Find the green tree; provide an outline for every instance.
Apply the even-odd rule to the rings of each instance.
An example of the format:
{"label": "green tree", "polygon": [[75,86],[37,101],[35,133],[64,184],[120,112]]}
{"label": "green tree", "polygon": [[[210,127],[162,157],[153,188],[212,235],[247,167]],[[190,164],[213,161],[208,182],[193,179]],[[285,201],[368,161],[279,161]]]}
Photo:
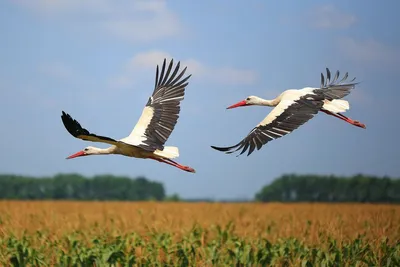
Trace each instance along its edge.
{"label": "green tree", "polygon": [[58,174],[53,177],[29,177],[4,174],[0,176],[0,199],[58,199],[91,200],[150,200],[148,199],[162,200],[166,197],[164,187],[161,183],[150,181],[143,177],[139,177],[136,179],[125,177],[109,175],[99,175],[92,178],[87,178],[81,175],[72,173],[73,174]]}
{"label": "green tree", "polygon": [[323,176],[321,175],[302,175],[286,174],[275,180],[270,184],[265,186],[255,195],[255,199],[262,202],[275,201],[287,202],[294,201],[345,202],[387,202],[400,203],[400,179],[391,179],[388,177],[380,177],[368,176],[360,174],[350,177]]}
{"label": "green tree", "polygon": [[176,194],[173,194],[169,196],[168,195],[165,199],[165,201],[172,202],[177,202],[181,201],[181,200],[178,194],[174,193]]}

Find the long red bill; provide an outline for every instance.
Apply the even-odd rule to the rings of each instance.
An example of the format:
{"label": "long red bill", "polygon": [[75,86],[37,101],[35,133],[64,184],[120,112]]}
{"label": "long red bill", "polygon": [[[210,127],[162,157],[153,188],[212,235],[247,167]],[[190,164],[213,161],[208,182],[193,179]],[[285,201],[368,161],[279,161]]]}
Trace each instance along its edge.
{"label": "long red bill", "polygon": [[66,159],[70,159],[75,158],[81,156],[85,156],[85,155],[84,151],[80,151],[76,153],[66,158]]}
{"label": "long red bill", "polygon": [[242,101],[241,101],[235,104],[228,107],[226,108],[229,109],[230,109],[242,106],[246,106],[247,104],[245,100],[244,100]]}

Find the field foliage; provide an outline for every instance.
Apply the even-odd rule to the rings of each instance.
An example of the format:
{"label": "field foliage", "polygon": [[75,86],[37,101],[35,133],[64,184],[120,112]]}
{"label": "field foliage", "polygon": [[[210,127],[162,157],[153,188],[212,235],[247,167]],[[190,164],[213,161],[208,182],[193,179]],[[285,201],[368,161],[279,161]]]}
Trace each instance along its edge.
{"label": "field foliage", "polygon": [[343,204],[251,204],[193,203],[123,202],[35,202],[2,201],[0,205],[0,265],[5,266],[195,266],[394,266],[400,265],[400,207],[395,205]]}

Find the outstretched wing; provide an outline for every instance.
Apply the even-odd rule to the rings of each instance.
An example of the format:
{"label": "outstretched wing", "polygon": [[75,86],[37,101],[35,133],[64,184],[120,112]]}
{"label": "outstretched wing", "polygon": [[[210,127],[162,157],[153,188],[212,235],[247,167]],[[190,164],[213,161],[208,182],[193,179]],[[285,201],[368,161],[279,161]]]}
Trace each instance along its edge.
{"label": "outstretched wing", "polygon": [[347,81],[348,75],[347,71],[340,81],[338,81],[339,77],[339,71],[337,71],[331,82],[331,74],[330,70],[326,67],[326,80],[322,72],[321,75],[321,80],[320,89],[314,90],[318,93],[323,93],[327,100],[339,99],[343,98],[349,94],[350,94],[351,90],[355,88],[355,85],[359,83],[353,81],[357,78],[354,77],[351,81]]}
{"label": "outstretched wing", "polygon": [[78,138],[86,141],[99,142],[115,145],[119,142],[109,137],[99,136],[94,134],[89,132],[89,131],[81,126],[79,122],[75,120],[68,114],[63,111],[62,112],[62,121],[66,129],[70,134],[76,138]]}
{"label": "outstretched wing", "polygon": [[192,76],[190,75],[184,78],[182,78],[186,71],[186,67],[178,74],[180,67],[180,61],[172,72],[173,60],[172,58],[167,69],[166,67],[166,58],[164,60],[160,74],[159,72],[159,66],[156,68],[155,87],[152,96],[149,98],[140,118],[129,136],[120,140],[123,142],[140,147],[148,151],[163,150],[165,142],[167,141],[175,126],[179,117],[180,107],[180,103],[184,98],[185,88],[188,84],[187,80]]}
{"label": "outstretched wing", "polygon": [[242,149],[240,155],[249,150],[247,156],[249,156],[255,149],[259,150],[264,145],[273,140],[281,137],[290,133],[315,116],[323,105],[323,96],[311,93],[302,96],[296,100],[285,100],[283,96],[281,101],[267,116],[261,123],[254,128],[252,130],[244,139],[234,146],[226,147],[221,147],[211,146],[212,148],[229,154]]}

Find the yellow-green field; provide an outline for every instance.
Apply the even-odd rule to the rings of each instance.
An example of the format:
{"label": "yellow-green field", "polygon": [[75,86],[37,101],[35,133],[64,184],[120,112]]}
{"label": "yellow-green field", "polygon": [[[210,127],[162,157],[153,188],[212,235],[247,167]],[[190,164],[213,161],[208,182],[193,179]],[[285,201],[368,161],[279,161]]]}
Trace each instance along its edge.
{"label": "yellow-green field", "polygon": [[400,263],[400,205],[346,204],[283,204],[275,203],[267,204],[245,203],[241,204],[205,203],[109,202],[55,202],[1,201],[0,206],[0,265],[31,266],[107,266],[113,262],[120,266],[263,266],[321,266],[394,266]]}

